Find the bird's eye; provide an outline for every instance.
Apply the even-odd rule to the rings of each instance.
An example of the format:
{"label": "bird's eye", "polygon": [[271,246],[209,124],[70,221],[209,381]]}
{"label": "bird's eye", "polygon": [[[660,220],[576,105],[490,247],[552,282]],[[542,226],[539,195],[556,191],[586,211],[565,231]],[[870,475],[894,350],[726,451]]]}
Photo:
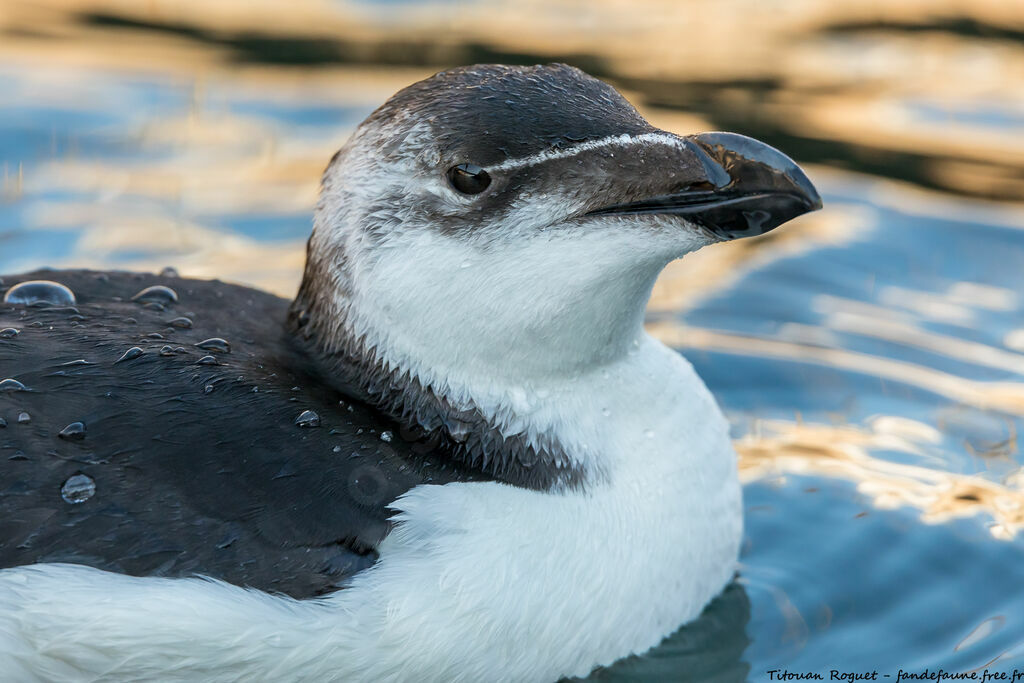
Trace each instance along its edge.
{"label": "bird's eye", "polygon": [[479,194],[489,186],[491,180],[489,174],[482,168],[472,164],[460,164],[448,169],[447,176],[450,183],[458,192],[469,195]]}

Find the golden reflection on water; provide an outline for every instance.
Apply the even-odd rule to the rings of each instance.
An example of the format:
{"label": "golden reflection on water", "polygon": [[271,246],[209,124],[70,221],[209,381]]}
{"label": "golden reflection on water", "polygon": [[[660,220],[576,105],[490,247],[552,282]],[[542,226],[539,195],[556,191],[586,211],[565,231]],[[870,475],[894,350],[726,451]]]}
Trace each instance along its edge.
{"label": "golden reflection on water", "polygon": [[869,498],[878,508],[887,509],[908,506],[919,509],[924,523],[936,523],[981,514],[993,518],[988,528],[994,538],[1010,540],[1024,527],[1024,477],[1017,473],[1000,484],[978,476],[960,474],[922,466],[891,462],[871,455],[871,450],[887,450],[922,455],[921,446],[939,443],[941,436],[933,427],[903,418],[885,416],[873,419],[866,426],[808,424],[774,421],[760,422],[756,431],[741,438],[735,444],[740,457],[740,473],[745,482],[789,474],[840,478],[857,483],[858,491]]}
{"label": "golden reflection on water", "polygon": [[[160,71],[182,79],[247,80],[292,97],[313,86],[321,97],[342,80],[373,103],[436,68],[473,61],[571,61],[612,80],[650,110],[670,107],[735,128],[767,134],[775,141],[797,139],[808,154],[828,160],[851,156],[835,148],[855,149],[858,162],[881,172],[894,163],[923,183],[966,194],[1024,199],[1024,12],[1019,2],[1000,0],[895,0],[883,3],[789,0],[783,4],[733,0],[709,3],[692,0],[510,0],[481,3],[449,2],[381,3],[334,0],[295,0],[286,6],[271,1],[210,3],[199,0],[37,0],[31,3],[5,0],[0,17],[0,58],[39,65],[58,64],[133,72]],[[294,59],[310,68],[281,65]],[[374,70],[365,65],[396,65]]]}
{"label": "golden reflection on water", "polygon": [[[977,475],[967,475],[924,466],[894,463],[870,453],[874,450],[898,451],[924,456],[920,446],[939,443],[941,433],[930,425],[894,416],[877,416],[867,426],[807,424],[801,422],[759,421],[758,429],[736,441],[742,476],[746,482],[788,474],[833,477],[850,480],[881,509],[905,505],[920,509],[922,521],[933,523],[980,514],[991,516],[990,532],[996,539],[1011,540],[1024,526],[1024,472],[1018,467],[999,484]],[[694,348],[762,357],[776,357],[844,369],[915,386],[943,395],[961,404],[1018,415],[1024,414],[1024,383],[973,381],[926,367],[882,357],[797,342],[748,337],[666,323],[654,323],[648,328],[656,337],[677,348]],[[974,455],[1009,457],[1018,453],[1016,434],[1011,422],[1007,439],[977,449],[966,441],[963,446]],[[937,346],[930,350],[958,353],[959,349]],[[984,347],[993,354],[1006,352]],[[1024,358],[1013,354],[1016,363]]]}
{"label": "golden reflection on water", "polygon": [[665,343],[680,348],[696,348],[734,354],[779,358],[823,365],[895,381],[926,390],[964,404],[983,409],[992,409],[1015,415],[1024,415],[1024,383],[969,380],[937,369],[904,361],[818,344],[822,341],[828,341],[827,332],[815,327],[791,325],[783,329],[796,339],[774,339],[741,335],[691,327],[673,323],[656,323],[650,326],[650,331]]}

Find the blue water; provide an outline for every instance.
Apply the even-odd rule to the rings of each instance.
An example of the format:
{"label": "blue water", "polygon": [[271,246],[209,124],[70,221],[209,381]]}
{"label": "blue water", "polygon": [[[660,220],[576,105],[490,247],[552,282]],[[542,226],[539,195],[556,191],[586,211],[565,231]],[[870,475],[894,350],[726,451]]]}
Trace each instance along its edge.
{"label": "blue water", "polygon": [[1017,129],[1024,128],[1024,109],[1010,107],[1004,102],[983,101],[972,103],[968,105],[925,101],[913,101],[908,103],[908,108],[911,114],[927,122],[947,123],[952,122],[964,125]]}
{"label": "blue water", "polygon": [[[988,529],[991,519],[984,514],[934,525],[922,523],[920,514],[909,507],[881,511],[852,482],[790,473],[781,481],[753,483],[745,488],[747,537],[739,583],[750,602],[749,622],[735,615],[733,627],[751,641],[734,657],[750,667],[746,675],[736,666],[729,672],[762,681],[773,668],[795,672],[878,671],[881,678],[903,671],[1024,670],[1024,547],[1021,540],[995,540]],[[890,205],[871,205],[867,186],[855,184],[826,195],[826,205],[869,205],[872,219],[850,242],[767,264],[681,318],[689,325],[772,339],[789,323],[822,326],[831,310],[813,304],[825,295],[880,306],[924,330],[1001,349],[1005,335],[1023,323],[1018,295],[1024,283],[1024,224],[986,223],[980,205],[972,219],[969,201],[963,219],[911,213]],[[879,415],[899,416],[937,427],[943,437],[916,456],[877,449],[872,455],[886,460],[1000,481],[1019,470],[1020,456],[1013,442],[1007,458],[973,456],[964,443],[990,443],[1007,436],[1012,442],[1022,426],[1019,413],[973,408],[924,388],[816,363],[720,353],[682,349],[711,388],[742,436],[760,419],[799,419],[807,423],[860,425]],[[1020,372],[979,364],[973,356],[951,357],[944,348],[932,351],[852,333],[836,333],[839,348],[986,382],[1022,382]],[[959,324],[946,323],[882,295],[888,287],[942,294],[961,281],[999,288],[1015,296],[1005,311],[961,301],[971,318]],[[739,599],[713,605],[707,617],[738,607]],[[987,619],[992,632],[960,644]],[[949,416],[963,414],[959,424]]]}

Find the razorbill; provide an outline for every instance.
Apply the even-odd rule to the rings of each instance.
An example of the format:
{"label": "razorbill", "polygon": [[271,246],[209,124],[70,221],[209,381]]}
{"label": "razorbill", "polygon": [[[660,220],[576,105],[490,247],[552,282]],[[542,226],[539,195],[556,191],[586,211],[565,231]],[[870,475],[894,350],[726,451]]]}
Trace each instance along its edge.
{"label": "razorbill", "polygon": [[364,121],[325,170],[301,289],[293,302],[223,282],[118,272],[42,271],[5,278],[0,330],[0,664],[5,680],[400,681],[554,681],[647,650],[697,614],[734,576],[741,533],[741,491],[725,419],[688,361],[643,332],[644,307],[659,271],[670,261],[714,242],[765,232],[822,204],[812,184],[788,157],[757,140],[724,132],[682,137],[653,127],[612,87],[564,64],[532,67],[475,66],[445,71],[398,92]]}

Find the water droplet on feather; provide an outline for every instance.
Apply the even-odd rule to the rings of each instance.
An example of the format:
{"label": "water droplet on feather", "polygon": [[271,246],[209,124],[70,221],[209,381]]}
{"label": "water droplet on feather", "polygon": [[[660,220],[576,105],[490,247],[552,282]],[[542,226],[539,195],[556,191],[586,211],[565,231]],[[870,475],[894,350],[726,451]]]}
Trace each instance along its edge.
{"label": "water droplet on feather", "polygon": [[133,296],[131,300],[138,303],[155,303],[164,305],[178,302],[178,294],[172,289],[162,285],[156,285],[145,288]]}
{"label": "water droplet on feather", "polygon": [[44,280],[21,282],[8,290],[4,296],[4,303],[34,306],[68,306],[76,303],[75,295],[68,287],[56,282]]}
{"label": "water droplet on feather", "polygon": [[215,337],[196,343],[195,346],[201,349],[218,353],[230,354],[230,344],[224,339]]}
{"label": "water droplet on feather", "polygon": [[68,478],[61,487],[61,495],[64,501],[71,504],[79,504],[85,502],[95,494],[96,490],[96,485],[94,480],[87,475],[81,473],[77,473]]}
{"label": "water droplet on feather", "polygon": [[296,476],[299,472],[298,466],[291,462],[285,462],[272,479],[281,479]]}
{"label": "water droplet on feather", "polygon": [[71,423],[58,433],[59,437],[66,440],[73,440],[78,441],[85,438],[86,430],[85,423],[78,421]]}
{"label": "water droplet on feather", "polygon": [[0,380],[0,392],[15,391],[24,391],[28,389],[24,384],[17,380],[9,378],[7,379]]}
{"label": "water droplet on feather", "polygon": [[143,350],[138,347],[132,347],[125,351],[124,354],[114,363],[116,364],[124,361],[128,361],[137,358],[143,354]]}
{"label": "water droplet on feather", "polygon": [[320,418],[318,414],[311,410],[304,410],[295,420],[295,424],[302,428],[320,427]]}

